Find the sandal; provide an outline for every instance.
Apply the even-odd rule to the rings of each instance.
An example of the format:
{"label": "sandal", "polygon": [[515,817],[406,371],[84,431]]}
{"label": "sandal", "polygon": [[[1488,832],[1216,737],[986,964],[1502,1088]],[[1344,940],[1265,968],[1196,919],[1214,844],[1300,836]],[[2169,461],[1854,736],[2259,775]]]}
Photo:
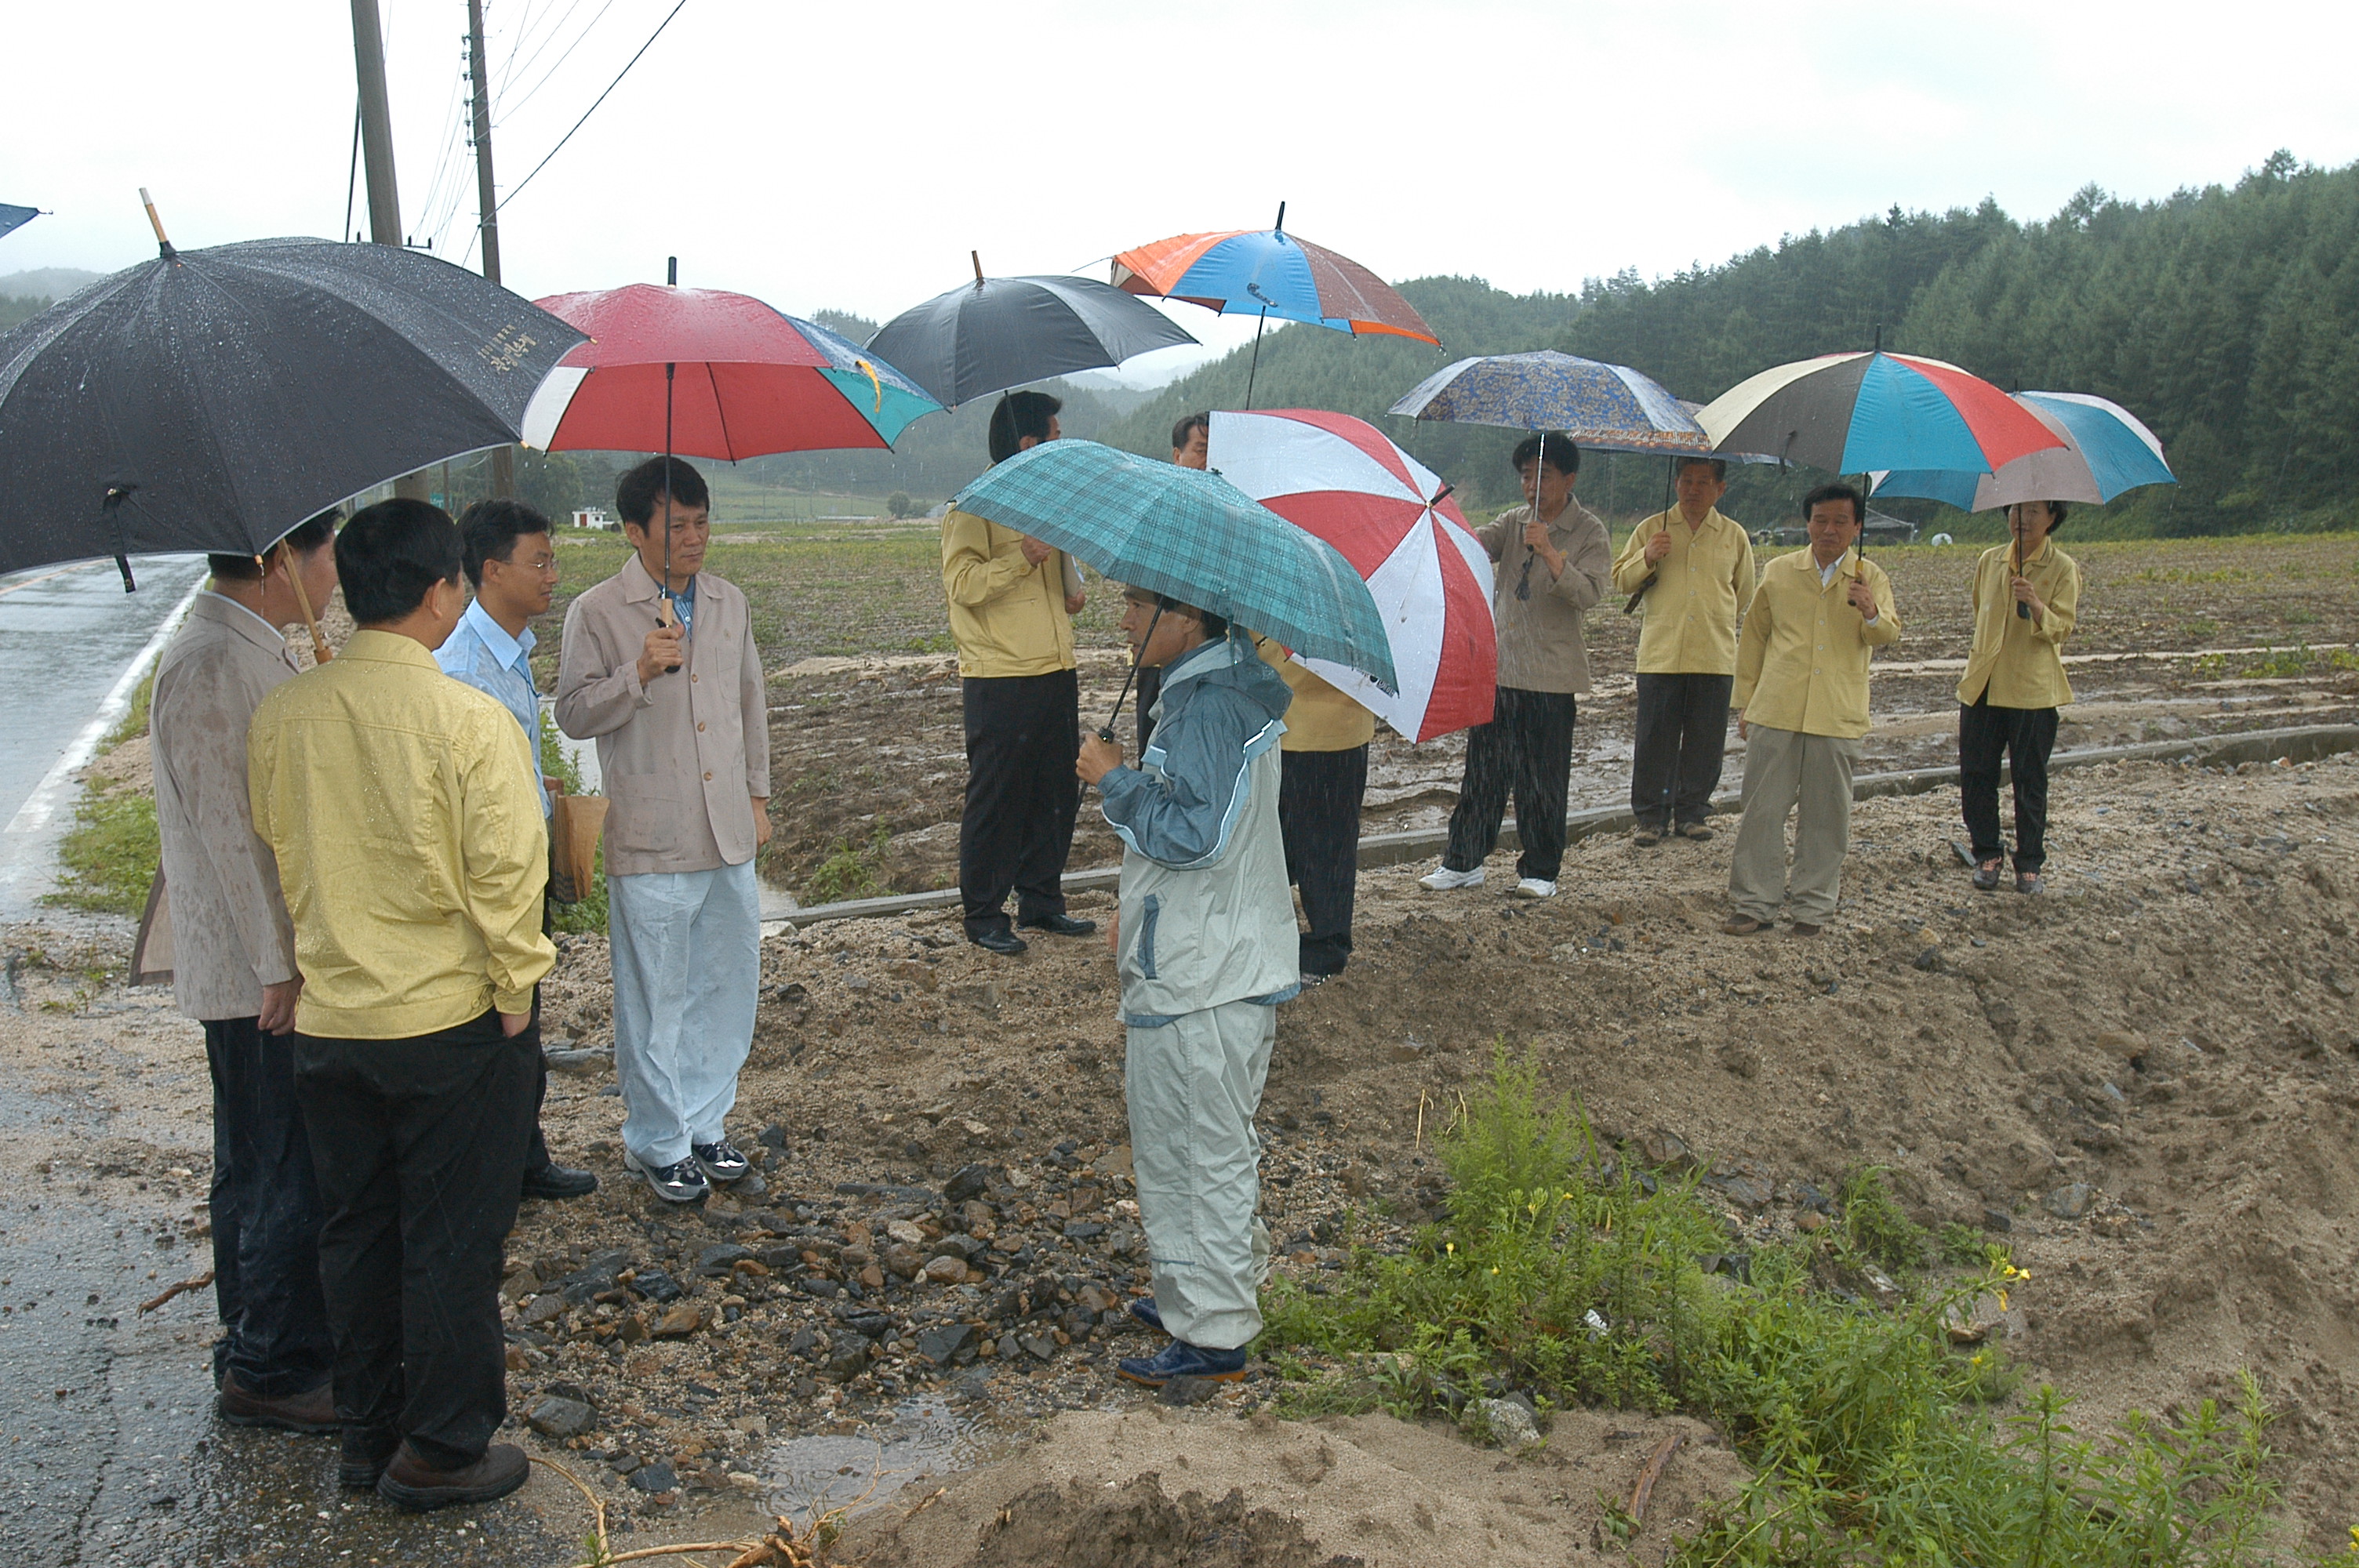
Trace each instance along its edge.
{"label": "sandal", "polygon": [[1976,864],[1973,877],[1973,885],[1979,891],[1995,891],[2000,883],[2004,864],[2004,857],[1993,857]]}

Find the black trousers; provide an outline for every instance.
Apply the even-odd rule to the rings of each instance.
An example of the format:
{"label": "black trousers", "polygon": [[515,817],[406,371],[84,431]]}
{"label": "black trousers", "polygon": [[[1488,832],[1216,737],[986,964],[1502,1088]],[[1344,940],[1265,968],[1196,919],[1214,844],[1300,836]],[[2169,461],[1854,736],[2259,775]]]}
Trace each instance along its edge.
{"label": "black trousers", "polygon": [[489,1011],[466,1024],[408,1039],[355,1040],[296,1036],[296,1086],[306,1116],[327,1218],[319,1247],[328,1314],[334,1338],[334,1396],[337,1416],[350,1430],[403,1436],[430,1466],[459,1467],[478,1460],[506,1413],[505,1350],[498,1297],[504,1240],[516,1216],[539,1039],[537,1025],[503,1039],[497,1013]]}
{"label": "black trousers", "polygon": [[1283,752],[1279,814],[1288,881],[1299,887],[1307,929],[1299,938],[1299,970],[1304,975],[1325,977],[1343,972],[1352,950],[1352,921],[1356,883],[1357,848],[1370,748],[1365,744],[1339,752]]}
{"label": "black trousers", "polygon": [[244,1387],[272,1399],[309,1393],[329,1379],[333,1348],[321,1290],[319,1243],[324,1216],[305,1119],[296,1094],[293,1035],[263,1035],[255,1017],[202,1023],[213,1096],[214,1162],[210,1206],[217,1307],[225,1332],[214,1347],[214,1377],[233,1372]]}
{"label": "black trousers", "polygon": [[1959,747],[1962,814],[1977,863],[2006,853],[1996,799],[2003,755],[2007,759],[2012,778],[2017,840],[2014,866],[2019,873],[2038,872],[2045,861],[2044,836],[2048,807],[2048,770],[2060,723],[2057,708],[2023,709],[1991,706],[1985,697],[1960,709]]}
{"label": "black trousers", "polygon": [[1711,797],[1721,780],[1727,737],[1727,718],[1734,676],[1688,673],[1658,674],[1638,673],[1630,806],[1639,824],[1660,829],[1677,824],[1702,823],[1709,814]]}
{"label": "black trousers", "polygon": [[960,880],[966,931],[972,935],[1009,927],[1005,903],[1011,888],[1017,893],[1017,920],[1032,921],[1065,912],[1060,879],[1069,857],[1080,799],[1080,782],[1074,772],[1079,745],[1078,692],[1076,673],[1069,670],[1041,676],[965,679],[962,686],[968,773],[960,837]]}
{"label": "black trousers", "polygon": [[1444,866],[1457,871],[1479,868],[1494,849],[1511,791],[1521,849],[1516,867],[1518,877],[1555,881],[1564,852],[1571,737],[1577,715],[1576,697],[1569,693],[1546,693],[1501,687],[1495,691],[1495,719],[1468,732],[1467,756],[1459,800],[1451,818]]}

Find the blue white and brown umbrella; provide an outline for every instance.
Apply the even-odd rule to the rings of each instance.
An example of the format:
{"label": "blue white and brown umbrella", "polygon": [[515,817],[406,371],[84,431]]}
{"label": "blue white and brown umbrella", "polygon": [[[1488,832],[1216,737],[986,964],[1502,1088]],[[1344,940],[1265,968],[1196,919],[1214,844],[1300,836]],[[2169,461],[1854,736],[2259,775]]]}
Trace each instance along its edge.
{"label": "blue white and brown umbrella", "polygon": [[2025,391],[2012,397],[2065,444],[2022,456],[1989,473],[1938,470],[1893,470],[1876,477],[1877,494],[1935,499],[1973,513],[2033,500],[2105,503],[2133,487],[2177,481],[2151,429],[2118,404],[2090,395]]}
{"label": "blue white and brown umbrella", "polygon": [[1552,351],[1464,358],[1433,373],[1390,407],[1390,414],[1425,420],[1473,423],[1565,434],[1585,449],[1663,455],[1712,456],[1712,442],[1682,403],[1657,382],[1637,370]]}

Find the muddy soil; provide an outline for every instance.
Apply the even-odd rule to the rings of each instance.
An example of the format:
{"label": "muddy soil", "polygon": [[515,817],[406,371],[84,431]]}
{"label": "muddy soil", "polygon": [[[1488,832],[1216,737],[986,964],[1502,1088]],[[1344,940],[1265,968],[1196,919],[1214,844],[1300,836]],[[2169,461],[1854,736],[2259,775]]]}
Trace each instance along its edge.
{"label": "muddy soil", "polygon": [[[1855,1163],[1881,1164],[1919,1219],[1989,1232],[2032,1271],[2012,1357],[2079,1398],[2084,1422],[2223,1395],[2250,1366],[2273,1401],[2290,1511],[2323,1547],[2359,1512],[2359,1324],[2352,1117],[2359,1108],[2352,925],[2359,919],[2359,758],[2221,773],[2142,762],[2060,776],[2046,898],[1973,893],[1950,854],[1955,802],[1941,794],[1862,804],[1840,921],[1820,938],[1722,936],[1728,843],[1577,843],[1553,902],[1515,904],[1490,890],[1432,895],[1409,866],[1364,874],[1352,968],[1283,1011],[1266,1099],[1264,1204],[1288,1276],[1315,1291],[1340,1267],[1346,1212],[1381,1243],[1437,1201],[1431,1119],[1503,1042],[1537,1052],[1549,1083],[1582,1100],[1601,1133],[1676,1161],[1678,1138],[1741,1238],[1791,1235],[1808,1195]],[[512,1433],[608,1498],[623,1546],[688,1538],[795,1506],[800,1438],[888,1441],[922,1399],[947,1402],[971,1460],[1015,1455],[955,1487],[898,1538],[909,1563],[982,1561],[984,1516],[1043,1515],[1025,1551],[1058,1552],[1040,1486],[1121,1490],[1152,1469],[1164,1504],[1136,1491],[1139,1529],[1212,1540],[1263,1512],[1313,1519],[1277,1478],[1218,1470],[1228,1445],[1355,1444],[1379,1461],[1436,1433],[1255,1428],[1274,1387],[1260,1374],[1188,1415],[1192,1477],[1164,1455],[1171,1429],[1112,1374],[1113,1358],[1152,1347],[1118,1304],[1145,1277],[1129,1184],[1112,963],[1096,941],[1044,942],[1012,962],[963,945],[950,911],[902,920],[826,923],[766,941],[761,1019],[732,1130],[765,1161],[756,1179],[693,1210],[670,1209],[621,1173],[603,941],[571,937],[546,1000],[557,1071],[545,1119],[559,1157],[599,1170],[603,1190],[573,1205],[528,1204],[508,1250]],[[87,1305],[19,1277],[15,1298],[172,1337],[178,1368],[147,1395],[201,1409],[210,1304],[188,1296],[140,1319],[135,1301],[199,1266],[209,1139],[200,1039],[158,994],[117,988],[127,933],[98,924],[82,939],[16,931],[17,1013],[0,1008],[0,1069],[48,1110],[18,1116],[0,1162],[31,1198],[71,1196],[124,1217],[123,1276]],[[1543,1462],[1463,1451],[1529,1501],[1440,1488],[1494,1524],[1505,1555],[1546,1515],[1560,1555],[1589,1546],[1577,1505],[1603,1485],[1553,1463],[1605,1465],[1639,1424],[1600,1415],[1553,1436]],[[521,1542],[579,1538],[588,1512],[562,1482],[537,1476],[527,1512],[487,1515]],[[1413,1561],[1424,1547],[1373,1550],[1345,1508],[1342,1523],[1269,1536],[1273,1550]],[[951,1504],[964,1528],[938,1541],[916,1528]]]}

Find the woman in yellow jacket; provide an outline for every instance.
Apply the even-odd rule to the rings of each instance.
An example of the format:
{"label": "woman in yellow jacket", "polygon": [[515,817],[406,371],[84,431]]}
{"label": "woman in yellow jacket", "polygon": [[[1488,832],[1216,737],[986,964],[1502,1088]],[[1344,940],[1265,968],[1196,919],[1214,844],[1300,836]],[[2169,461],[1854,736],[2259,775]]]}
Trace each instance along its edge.
{"label": "woman in yellow jacket", "polygon": [[2010,508],[2010,543],[1985,551],[1977,562],[1973,591],[1974,633],[1968,666],[1956,693],[1961,705],[1959,745],[1962,816],[1972,838],[1974,887],[1986,892],[1998,887],[2006,857],[1996,798],[2002,755],[2011,763],[2015,808],[2017,890],[2027,894],[2043,891],[2049,762],[2058,734],[2060,707],[2074,699],[2059,651],[2075,626],[2082,578],[2076,563],[2049,542],[2068,510],[2063,502],[2019,502]]}

